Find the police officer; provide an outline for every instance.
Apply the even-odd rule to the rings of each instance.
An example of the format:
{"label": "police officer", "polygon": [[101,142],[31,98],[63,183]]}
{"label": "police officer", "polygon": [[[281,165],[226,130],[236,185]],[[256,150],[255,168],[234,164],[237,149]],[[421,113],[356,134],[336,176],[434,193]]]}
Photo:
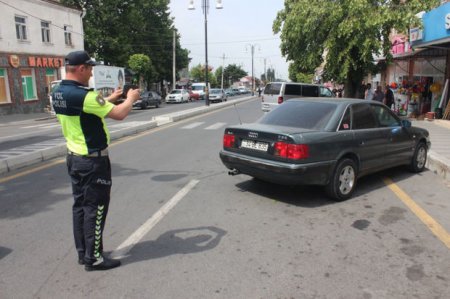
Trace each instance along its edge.
{"label": "police officer", "polygon": [[132,104],[139,99],[139,89],[133,89],[129,90],[123,103],[114,106],[113,102],[118,100],[122,94],[122,90],[118,89],[108,98],[103,98],[101,94],[88,87],[88,83],[95,63],[85,51],[75,51],[68,54],[65,59],[66,78],[52,94],[54,110],[61,125],[68,149],[67,160],[68,172],[71,178],[74,201],[72,209],[73,217],[73,230],[76,249],[78,253],[78,263],[85,266],[85,271],[106,270],[120,266],[120,261],[108,258],[103,255],[103,230],[110,200],[111,182],[111,168],[107,148],[110,141],[110,136],[104,120],[105,116],[117,120],[122,120],[128,115],[132,108]]}

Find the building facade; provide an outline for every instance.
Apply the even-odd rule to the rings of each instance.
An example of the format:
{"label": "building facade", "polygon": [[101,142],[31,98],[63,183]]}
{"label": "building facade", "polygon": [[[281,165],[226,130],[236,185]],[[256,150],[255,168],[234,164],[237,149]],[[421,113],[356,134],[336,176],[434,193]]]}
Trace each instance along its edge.
{"label": "building facade", "polygon": [[42,112],[48,107],[48,90],[50,82],[62,78],[59,70],[64,64],[64,57],[71,51],[84,49],[83,27],[82,22],[83,14],[81,10],[63,5],[55,0],[3,0],[0,4],[0,116],[7,114]]}

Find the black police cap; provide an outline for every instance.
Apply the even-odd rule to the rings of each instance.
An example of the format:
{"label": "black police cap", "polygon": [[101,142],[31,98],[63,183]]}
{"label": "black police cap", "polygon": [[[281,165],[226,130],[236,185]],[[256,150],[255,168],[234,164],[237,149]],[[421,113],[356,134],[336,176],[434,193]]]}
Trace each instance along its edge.
{"label": "black police cap", "polygon": [[91,65],[96,65],[96,62],[93,60],[91,58],[86,51],[73,51],[68,54],[65,58],[65,64],[68,65],[80,65],[84,64]]}

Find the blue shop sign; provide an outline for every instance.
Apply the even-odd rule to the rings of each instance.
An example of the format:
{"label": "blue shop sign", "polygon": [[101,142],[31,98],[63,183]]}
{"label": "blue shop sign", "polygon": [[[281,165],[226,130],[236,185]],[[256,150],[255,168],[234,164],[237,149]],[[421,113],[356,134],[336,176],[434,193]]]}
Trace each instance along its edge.
{"label": "blue shop sign", "polygon": [[450,37],[450,1],[422,15],[423,28],[423,32],[416,28],[410,29],[410,40],[413,47],[416,47],[431,43],[435,44],[442,40],[442,42],[447,42]]}

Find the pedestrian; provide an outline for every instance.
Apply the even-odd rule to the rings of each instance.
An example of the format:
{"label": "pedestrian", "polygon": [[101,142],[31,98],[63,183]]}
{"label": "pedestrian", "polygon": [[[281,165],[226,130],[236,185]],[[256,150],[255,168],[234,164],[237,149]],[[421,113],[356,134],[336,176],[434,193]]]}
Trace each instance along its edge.
{"label": "pedestrian", "polygon": [[68,152],[66,160],[69,175],[71,179],[74,202],[72,208],[75,245],[78,255],[78,263],[85,266],[85,271],[106,270],[120,266],[120,261],[105,257],[103,251],[103,231],[110,201],[111,182],[111,167],[107,149],[110,139],[109,133],[104,118],[108,117],[117,120],[122,120],[128,115],[132,108],[132,104],[139,99],[139,89],[131,89],[127,92],[126,99],[120,104],[114,106],[113,102],[118,100],[122,94],[122,89],[117,89],[107,98],[103,98],[101,94],[88,87],[89,81],[95,63],[85,51],[75,51],[69,53],[65,58],[66,78],[52,94],[54,108],[65,138]]}
{"label": "pedestrian", "polygon": [[383,102],[385,95],[382,90],[380,85],[378,85],[374,93],[373,100],[380,102]]}
{"label": "pedestrian", "polygon": [[261,94],[262,90],[260,86],[258,88],[258,96],[261,97]]}
{"label": "pedestrian", "polygon": [[367,87],[365,92],[365,96],[364,99],[369,100],[373,100],[374,93],[371,87],[371,85],[369,82],[366,87]]}
{"label": "pedestrian", "polygon": [[358,89],[358,96],[360,99],[364,99],[365,98],[365,94],[367,86],[366,85],[364,79],[361,83],[361,84]]}
{"label": "pedestrian", "polygon": [[385,90],[384,104],[390,108],[392,109],[393,108],[392,106],[394,103],[394,94],[392,90],[391,90],[389,85],[386,85]]}

